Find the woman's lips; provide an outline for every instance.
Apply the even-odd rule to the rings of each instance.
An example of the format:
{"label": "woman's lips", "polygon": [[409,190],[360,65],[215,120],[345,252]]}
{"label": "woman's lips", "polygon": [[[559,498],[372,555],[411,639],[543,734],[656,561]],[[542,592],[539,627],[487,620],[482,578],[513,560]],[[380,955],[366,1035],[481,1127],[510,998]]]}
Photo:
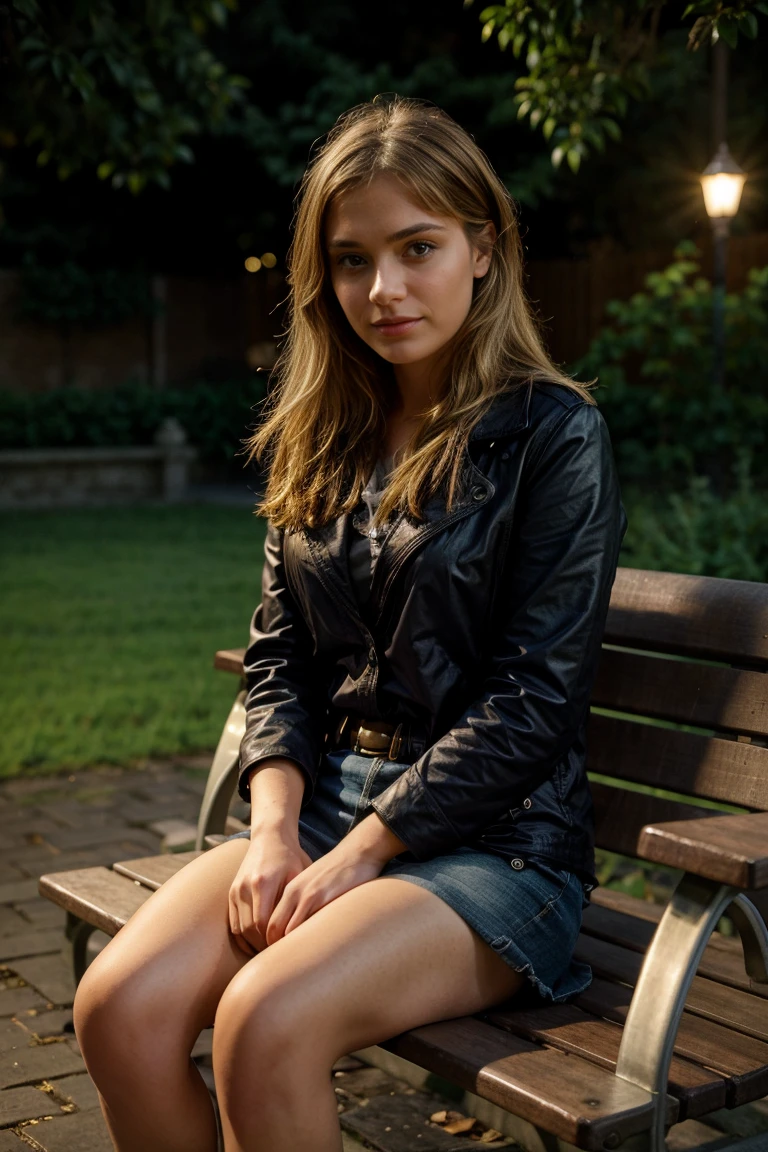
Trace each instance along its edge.
{"label": "woman's lips", "polygon": [[373,326],[382,334],[390,337],[403,335],[409,332],[419,323],[421,318],[400,318],[390,321],[386,321],[376,322]]}

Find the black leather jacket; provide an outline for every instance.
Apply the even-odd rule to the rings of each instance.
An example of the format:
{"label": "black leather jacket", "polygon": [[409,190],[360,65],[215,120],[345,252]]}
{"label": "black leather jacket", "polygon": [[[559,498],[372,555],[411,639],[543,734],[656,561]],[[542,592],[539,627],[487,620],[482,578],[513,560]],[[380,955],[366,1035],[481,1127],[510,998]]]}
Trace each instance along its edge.
{"label": "black leather jacket", "polygon": [[421,722],[427,735],[424,750],[373,803],[374,809],[417,859],[426,859],[468,843],[510,859],[541,861],[574,871],[590,883],[593,869],[592,805],[585,770],[585,734],[588,706],[621,541],[626,527],[607,429],[599,410],[562,385],[548,383],[516,387],[497,399],[472,431],[468,449],[470,484],[449,514],[442,496],[428,501],[420,524],[401,514],[388,532],[375,568],[370,626],[361,618],[350,583],[347,562],[348,514],[321,528],[281,531],[268,524],[261,603],[254,614],[245,662],[248,692],[238,791],[248,801],[248,773],[258,761],[273,755],[293,759],[306,775],[304,805],[309,800],[322,757],[324,735],[338,709],[367,717]]}

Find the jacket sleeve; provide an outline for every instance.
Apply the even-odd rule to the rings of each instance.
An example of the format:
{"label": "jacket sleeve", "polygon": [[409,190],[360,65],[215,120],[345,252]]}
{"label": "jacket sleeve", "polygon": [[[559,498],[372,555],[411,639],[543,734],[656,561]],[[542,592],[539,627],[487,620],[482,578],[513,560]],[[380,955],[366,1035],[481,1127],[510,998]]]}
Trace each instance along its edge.
{"label": "jacket sleeve", "polygon": [[323,692],[323,677],[319,674],[311,633],[286,581],[283,554],[284,531],[268,522],[262,580],[262,599],[252,618],[249,644],[244,659],[246,686],[246,729],[241,743],[238,794],[250,803],[248,773],[258,762],[269,757],[290,758],[301,768],[305,777],[304,806],[312,796],[323,739],[326,702]]}
{"label": "jacket sleeve", "polygon": [[453,726],[375,800],[372,808],[418,859],[428,859],[470,841],[511,807],[515,807],[552,773],[577,736],[591,694],[622,535],[626,526],[607,427],[596,407],[584,403],[566,411],[532,443],[509,544],[499,612],[495,619],[479,693]]}

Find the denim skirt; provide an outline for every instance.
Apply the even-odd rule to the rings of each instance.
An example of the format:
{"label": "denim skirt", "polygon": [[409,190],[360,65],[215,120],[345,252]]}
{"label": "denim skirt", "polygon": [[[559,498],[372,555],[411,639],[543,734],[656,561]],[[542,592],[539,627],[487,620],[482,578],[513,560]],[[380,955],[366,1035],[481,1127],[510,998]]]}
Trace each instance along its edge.
{"label": "denim skirt", "polygon": [[[576,874],[540,863],[516,860],[514,869],[504,858],[465,845],[422,862],[406,851],[384,865],[381,876],[397,877],[432,891],[455,910],[510,967],[527,977],[533,998],[561,1002],[585,990],[591,982],[591,968],[573,959],[573,952],[580,929],[582,912],[587,900],[584,887]],[[370,802],[407,769],[407,764],[341,750],[324,754],[312,798],[299,817],[299,842],[313,861],[331,850],[358,822],[373,811]],[[249,829],[226,839],[251,838]]]}

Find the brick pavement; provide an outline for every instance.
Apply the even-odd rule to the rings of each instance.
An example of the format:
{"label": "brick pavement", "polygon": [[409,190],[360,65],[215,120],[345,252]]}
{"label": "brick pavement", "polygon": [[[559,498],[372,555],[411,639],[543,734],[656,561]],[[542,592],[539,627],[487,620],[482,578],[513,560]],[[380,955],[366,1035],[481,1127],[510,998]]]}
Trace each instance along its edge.
{"label": "brick pavement", "polygon": [[[85,1068],[72,1027],[73,977],[63,952],[65,912],[37,894],[37,879],[42,873],[111,863],[116,860],[189,848],[209,766],[209,757],[148,765],[140,771],[105,767],[61,776],[27,777],[0,782],[0,1147],[0,1152],[112,1152],[93,1084]],[[490,1143],[449,1135],[428,1119],[432,1113],[452,1107],[442,1096],[416,1089],[378,1069],[350,1058],[337,1064],[334,1079],[343,1130],[345,1152],[360,1152],[365,1146],[384,1152],[459,1152],[470,1147],[510,1147],[509,1139]],[[211,1030],[205,1031],[192,1053],[212,1092]],[[107,938],[95,932],[90,943],[97,949]],[[244,807],[234,815],[247,816]]]}

